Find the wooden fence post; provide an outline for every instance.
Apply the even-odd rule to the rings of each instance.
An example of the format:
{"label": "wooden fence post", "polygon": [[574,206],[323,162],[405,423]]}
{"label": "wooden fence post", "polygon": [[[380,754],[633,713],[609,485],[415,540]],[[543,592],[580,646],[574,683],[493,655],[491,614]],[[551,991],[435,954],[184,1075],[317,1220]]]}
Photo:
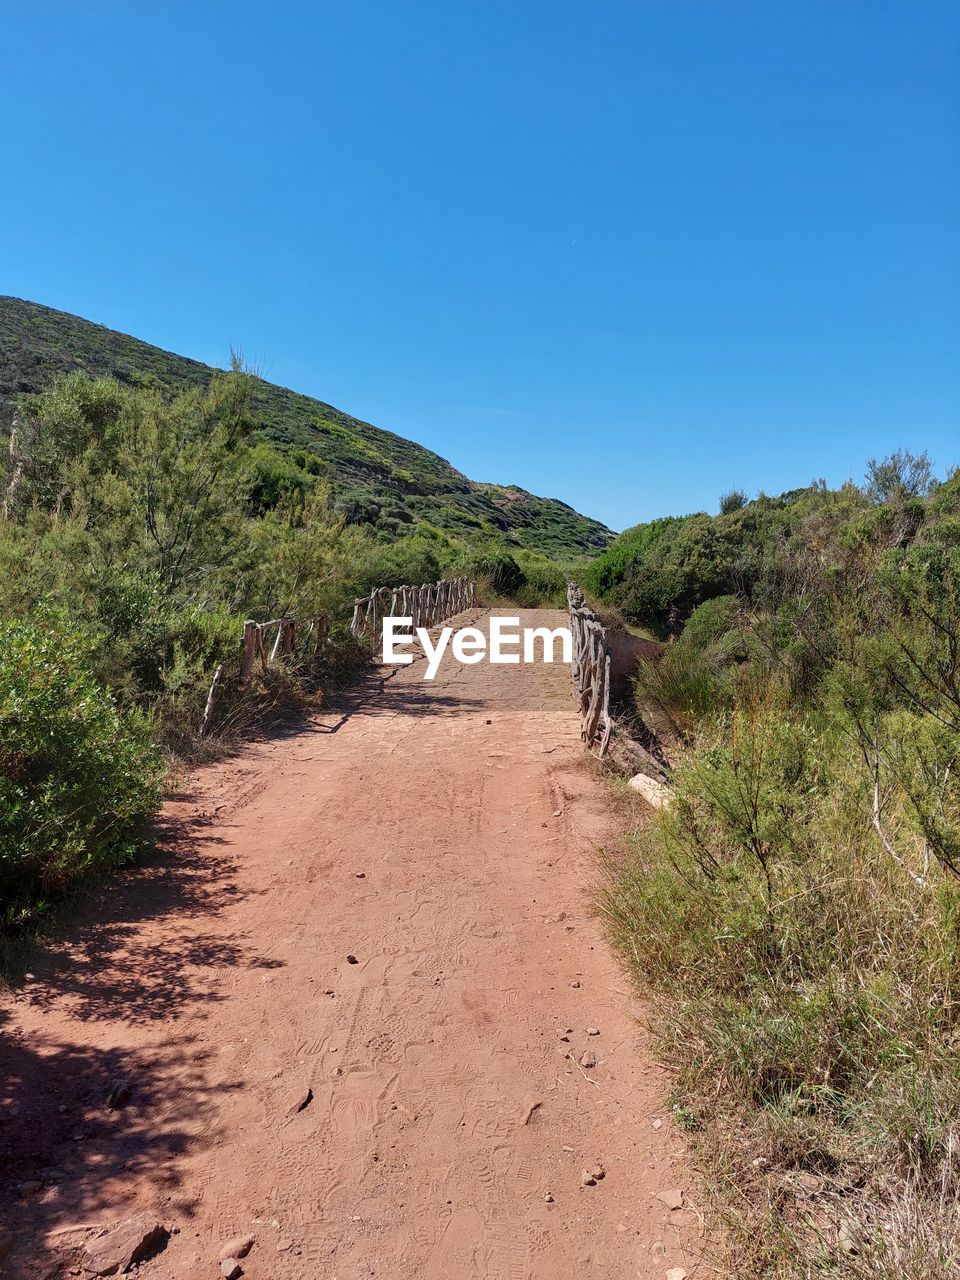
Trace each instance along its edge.
{"label": "wooden fence post", "polygon": [[244,624],[240,679],[241,685],[246,685],[252,677],[253,669],[256,658],[259,634],[259,627],[255,621],[247,620]]}
{"label": "wooden fence post", "polygon": [[223,665],[222,663],[217,666],[208,694],[201,724],[198,733],[198,737],[203,738],[206,734],[211,719],[214,703],[216,691],[223,672]]}
{"label": "wooden fence post", "polygon": [[610,712],[610,682],[611,659],[605,629],[599,618],[587,607],[582,591],[574,584],[570,582],[567,593],[568,607],[573,644],[572,649],[571,675],[582,721],[582,736],[588,748],[598,744],[601,758],[607,750],[613,727],[613,721]]}
{"label": "wooden fence post", "polygon": [[280,624],[280,636],[281,654],[288,659],[293,657],[295,653],[296,630],[297,624],[295,618],[284,618]]}

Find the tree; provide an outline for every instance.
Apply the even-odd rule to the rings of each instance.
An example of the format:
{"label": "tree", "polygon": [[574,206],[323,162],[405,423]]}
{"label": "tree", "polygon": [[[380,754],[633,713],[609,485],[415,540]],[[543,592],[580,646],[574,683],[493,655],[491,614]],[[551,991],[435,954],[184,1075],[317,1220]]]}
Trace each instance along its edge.
{"label": "tree", "polygon": [[724,515],[733,513],[740,510],[747,505],[748,499],[746,493],[740,489],[733,489],[722,494],[720,498],[720,514]]}
{"label": "tree", "polygon": [[937,485],[930,459],[926,451],[916,455],[907,450],[898,450],[881,460],[871,459],[868,463],[865,488],[866,496],[877,505],[928,495]]}

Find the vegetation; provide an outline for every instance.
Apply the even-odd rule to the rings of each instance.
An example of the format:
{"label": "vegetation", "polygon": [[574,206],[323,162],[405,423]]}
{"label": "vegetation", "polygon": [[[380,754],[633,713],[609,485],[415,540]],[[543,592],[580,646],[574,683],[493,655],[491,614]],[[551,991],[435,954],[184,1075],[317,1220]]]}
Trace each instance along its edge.
{"label": "vegetation", "polygon": [[[261,454],[263,499],[269,501],[277,487],[307,487],[320,474],[328,481],[333,508],[349,523],[368,526],[384,541],[402,540],[412,528],[443,547],[475,547],[480,541],[562,560],[593,553],[611,540],[610,530],[556,500],[540,498],[514,486],[473,483],[439,456],[411,441],[358,420],[322,402],[256,378],[250,385],[248,410],[256,434],[271,446]],[[108,376],[123,385],[155,388],[168,399],[187,390],[207,391],[218,371],[74,316],[19,299],[0,296],[0,431],[10,424],[18,396],[42,391],[59,376],[80,370],[95,376]]]}
{"label": "vegetation", "polygon": [[[161,792],[161,755],[194,755],[208,689],[217,666],[227,663],[210,730],[214,744],[234,736],[265,704],[299,696],[364,656],[347,631],[351,600],[375,586],[419,583],[457,572],[474,576],[490,596],[531,604],[562,600],[566,575],[561,563],[605,544],[610,532],[565,505],[512,488],[474,484],[429,450],[241,370],[224,373],[61,312],[11,298],[0,298],[0,428],[6,435],[0,482],[0,622],[5,649],[0,678],[0,937],[33,924],[84,874],[128,857]],[[250,696],[242,696],[234,679],[242,622],[289,614],[327,619],[323,651],[302,652],[293,666],[271,671]]]}
{"label": "vegetation", "polygon": [[960,1270],[960,1056],[960,472],[936,486],[926,459],[903,454],[871,465],[867,484],[830,493],[823,485],[722,513],[638,527],[613,544],[593,570],[610,597],[664,634],[672,607],[689,616],[679,638],[637,679],[638,708],[659,729],[676,762],[673,804],[635,837],[626,860],[613,867],[602,899],[614,936],[656,1003],[665,1049],[678,1071],[676,1115],[696,1137],[725,1222],[735,1273],[759,1277],[862,1276],[932,1280]]}
{"label": "vegetation", "polygon": [[[210,729],[214,744],[234,736],[265,704],[300,696],[365,656],[347,631],[351,601],[375,586],[434,580],[446,573],[469,573],[494,594],[533,603],[562,597],[565,577],[560,565],[539,553],[478,532],[449,537],[437,526],[411,518],[388,530],[343,511],[344,491],[329,465],[305,449],[278,450],[257,427],[265,384],[238,367],[196,382],[184,376],[173,393],[153,365],[147,377],[92,376],[81,370],[57,375],[37,393],[19,395],[0,476],[0,795],[0,937],[36,923],[82,875],[127,858],[160,796],[161,754],[190,756],[198,750],[197,733],[215,669],[227,664]],[[236,679],[243,621],[289,615],[326,619],[324,649],[300,652],[296,663],[270,671],[253,691],[243,694]]]}
{"label": "vegetation", "polygon": [[0,625],[0,938],[43,912],[82,871],[120,862],[130,855],[144,820],[151,815],[159,796],[162,774],[160,753],[152,746],[145,717],[135,713],[120,715],[113,700],[94,680],[85,643],[70,626],[49,615],[40,623]]}

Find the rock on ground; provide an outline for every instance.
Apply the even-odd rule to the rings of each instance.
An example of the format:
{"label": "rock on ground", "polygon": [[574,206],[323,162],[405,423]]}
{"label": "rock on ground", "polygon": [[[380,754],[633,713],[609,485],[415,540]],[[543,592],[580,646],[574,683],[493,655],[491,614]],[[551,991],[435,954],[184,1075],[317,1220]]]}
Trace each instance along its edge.
{"label": "rock on ground", "polygon": [[86,1274],[96,1276],[107,1276],[119,1274],[132,1265],[153,1256],[164,1248],[169,1236],[168,1229],[152,1214],[141,1214],[119,1224],[105,1233],[87,1242],[84,1252],[83,1266]]}

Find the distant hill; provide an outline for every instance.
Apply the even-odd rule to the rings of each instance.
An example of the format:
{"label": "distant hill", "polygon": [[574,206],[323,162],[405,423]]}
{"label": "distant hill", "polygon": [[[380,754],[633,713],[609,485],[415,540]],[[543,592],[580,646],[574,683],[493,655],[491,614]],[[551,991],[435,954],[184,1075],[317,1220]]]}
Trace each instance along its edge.
{"label": "distant hill", "polygon": [[[283,450],[301,449],[318,456],[329,468],[339,505],[359,522],[397,521],[398,525],[425,524],[454,537],[499,536],[523,548],[558,557],[591,554],[603,548],[614,537],[610,530],[558,500],[539,497],[517,487],[472,482],[439,455],[402,437],[359,420],[323,402],[262,380],[254,403],[262,434]],[[68,313],[12,297],[0,296],[0,428],[7,429],[18,394],[41,390],[56,374],[81,369],[129,383],[154,380],[170,392],[208,383],[215,370],[208,365],[169,352]]]}

